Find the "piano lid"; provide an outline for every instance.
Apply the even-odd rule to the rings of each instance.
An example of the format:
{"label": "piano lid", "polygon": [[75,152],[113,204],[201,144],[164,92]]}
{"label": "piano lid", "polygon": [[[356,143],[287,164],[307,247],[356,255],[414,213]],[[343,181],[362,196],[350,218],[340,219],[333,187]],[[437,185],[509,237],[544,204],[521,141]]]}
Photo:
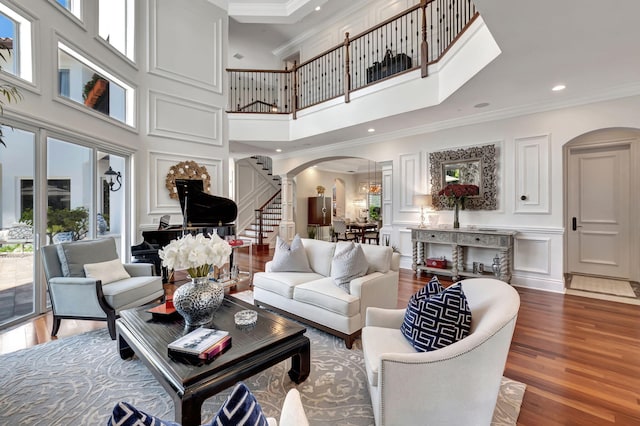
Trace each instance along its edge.
{"label": "piano lid", "polygon": [[176,179],[175,182],[183,215],[186,213],[186,222],[187,226],[201,226],[205,225],[214,226],[228,224],[234,221],[237,217],[237,204],[232,200],[227,198],[215,196],[204,192],[203,187],[203,181],[196,179]]}

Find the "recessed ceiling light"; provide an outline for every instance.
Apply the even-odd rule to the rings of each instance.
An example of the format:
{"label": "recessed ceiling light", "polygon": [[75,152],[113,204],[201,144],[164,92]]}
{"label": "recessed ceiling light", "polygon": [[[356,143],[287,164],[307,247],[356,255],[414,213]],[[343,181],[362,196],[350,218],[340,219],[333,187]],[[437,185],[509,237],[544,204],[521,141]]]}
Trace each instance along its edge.
{"label": "recessed ceiling light", "polygon": [[281,151],[282,153],[282,149],[278,148],[277,147],[276,152],[280,153]]}
{"label": "recessed ceiling light", "polygon": [[561,91],[565,89],[567,87],[563,84],[558,84],[552,88],[552,91]]}
{"label": "recessed ceiling light", "polygon": [[319,7],[318,5],[315,9],[315,11],[320,11],[321,9],[320,5]]}
{"label": "recessed ceiling light", "polygon": [[474,108],[482,108],[486,107],[490,105],[488,102],[481,102],[483,103],[479,103],[475,105],[474,104]]}
{"label": "recessed ceiling light", "polygon": [[373,128],[369,128],[368,131],[370,133],[375,132],[375,129]]}

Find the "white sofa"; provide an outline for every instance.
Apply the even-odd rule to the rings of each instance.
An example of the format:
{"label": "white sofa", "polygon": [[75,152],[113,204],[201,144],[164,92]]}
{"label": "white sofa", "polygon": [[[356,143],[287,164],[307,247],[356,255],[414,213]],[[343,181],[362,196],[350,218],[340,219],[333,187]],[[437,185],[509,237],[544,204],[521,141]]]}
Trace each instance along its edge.
{"label": "white sofa", "polygon": [[352,280],[349,285],[350,294],[337,286],[331,278],[331,266],[334,253],[338,244],[353,244],[349,242],[332,242],[310,239],[302,239],[303,244],[312,272],[271,272],[271,262],[266,262],[265,271],[254,274],[253,282],[254,290],[254,303],[299,320],[344,339],[346,347],[350,348],[364,325],[367,307],[397,308],[400,254],[394,252],[390,247],[365,244],[361,245],[369,266],[367,275]]}
{"label": "white sofa", "polygon": [[466,337],[444,348],[428,352],[417,352],[400,331],[404,317],[405,309],[394,310],[370,308],[367,313],[366,325],[362,331],[362,346],[368,385],[377,426],[388,425],[490,425],[492,418],[521,300],[516,290],[506,283],[491,278],[478,278],[460,281],[472,314],[471,333]]}

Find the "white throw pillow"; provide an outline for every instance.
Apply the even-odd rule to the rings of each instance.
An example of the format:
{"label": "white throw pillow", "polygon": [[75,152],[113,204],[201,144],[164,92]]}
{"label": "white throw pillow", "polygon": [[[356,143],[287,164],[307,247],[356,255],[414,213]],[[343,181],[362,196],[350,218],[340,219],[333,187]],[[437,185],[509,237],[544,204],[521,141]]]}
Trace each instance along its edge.
{"label": "white throw pillow", "polygon": [[360,244],[338,242],[336,248],[331,267],[331,277],[335,283],[337,285],[348,293],[350,293],[350,282],[354,279],[366,275],[369,265]]}
{"label": "white throw pillow", "polygon": [[91,264],[85,264],[84,269],[86,277],[100,280],[103,285],[113,282],[128,278],[131,278],[119,259],[114,259],[114,260]]}
{"label": "white throw pillow", "polygon": [[277,235],[277,239],[274,256],[271,263],[271,272],[312,272],[309,263],[304,246],[303,245],[300,236],[296,234],[290,246]]}

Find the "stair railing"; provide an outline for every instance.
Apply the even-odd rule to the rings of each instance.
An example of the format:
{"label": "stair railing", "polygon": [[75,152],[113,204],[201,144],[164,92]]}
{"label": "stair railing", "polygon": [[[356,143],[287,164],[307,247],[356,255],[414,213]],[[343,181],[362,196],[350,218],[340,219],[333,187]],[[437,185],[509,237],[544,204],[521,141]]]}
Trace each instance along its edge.
{"label": "stair railing", "polygon": [[259,208],[255,210],[255,222],[258,228],[257,237],[257,243],[260,248],[264,243],[265,226],[274,226],[279,225],[280,218],[276,219],[265,219],[264,214],[265,210],[272,206],[281,193],[281,190],[278,190],[270,199]]}
{"label": "stair railing", "polygon": [[229,76],[229,103],[232,113],[243,113],[291,114],[296,119],[295,112],[344,95],[345,104],[349,102],[351,92],[419,68],[423,77],[427,77],[427,66],[439,61],[479,15],[471,0],[421,0],[419,4],[353,37],[346,33],[342,43],[300,64],[295,63],[291,70],[257,70],[227,69]]}

